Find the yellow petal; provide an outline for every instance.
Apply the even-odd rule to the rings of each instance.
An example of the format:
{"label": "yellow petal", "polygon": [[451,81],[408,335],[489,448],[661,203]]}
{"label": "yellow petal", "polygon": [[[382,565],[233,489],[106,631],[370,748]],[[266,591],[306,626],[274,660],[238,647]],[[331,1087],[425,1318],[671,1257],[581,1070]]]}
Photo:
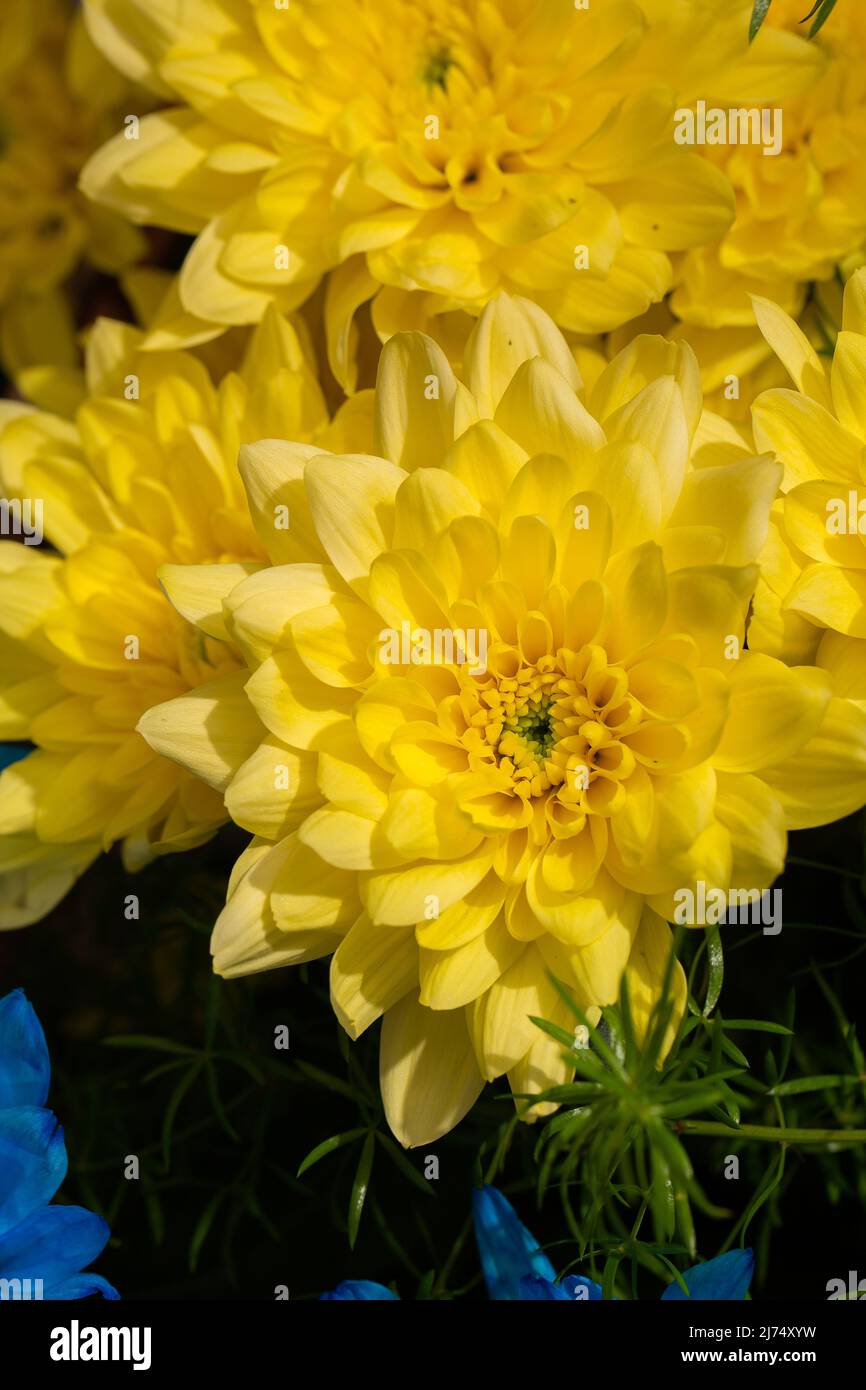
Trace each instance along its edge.
{"label": "yellow petal", "polygon": [[293,841],[287,840],[274,847],[257,846],[253,855],[246,859],[242,871],[235,875],[229,900],[216,922],[211,943],[215,972],[223,978],[235,978],[301,963],[329,954],[339,942],[340,935],[324,931],[283,932],[276,927],[269,903],[269,895],[278,877],[293,853]]}
{"label": "yellow petal", "polygon": [[403,470],[379,458],[360,456],[321,456],[307,464],[305,479],[311,514],[319,538],[332,563],[348,584],[362,588],[374,559],[389,547],[394,526],[394,502],[398,488],[407,476]]}
{"label": "yellow petal", "polygon": [[866,573],[861,569],[841,569],[831,564],[815,563],[805,568],[785,599],[785,608],[803,615],[816,624],[832,628],[853,638],[866,638]]}
{"label": "yellow petal", "polygon": [[307,463],[321,451],[305,444],[291,444],[276,440],[264,440],[258,443],[246,445],[241,449],[238,466],[245,485],[250,511],[257,534],[273,565],[280,565],[306,561],[320,561],[326,558],[316,535],[304,486],[304,475]]}
{"label": "yellow petal", "polygon": [[824,717],[830,697],[830,683],[826,673],[806,667],[792,669],[773,659],[757,653],[746,653],[734,666],[731,676],[731,704],[725,733],[713,757],[713,764],[723,771],[743,773],[754,772],[796,754],[818,729]]}
{"label": "yellow petal", "polygon": [[380,1060],[380,1082],[386,1117],[393,1132],[404,1147],[411,1148],[434,1142],[455,1127],[472,1106],[483,1088],[484,1083],[475,1059],[464,1011],[438,1012],[423,1008],[412,994],[408,994],[386,1013],[382,1028]]}
{"label": "yellow petal", "polygon": [[232,590],[223,601],[225,621],[232,637],[254,663],[265,661],[277,650],[289,646],[291,642],[291,620],[299,614],[325,606],[343,589],[337,572],[329,566],[306,564],[276,566],[261,570]]}
{"label": "yellow petal", "polygon": [[[642,918],[627,969],[627,976],[632,1017],[639,1039],[645,1037],[655,1008],[662,996],[662,988],[673,945],[673,937],[667,923],[648,908]],[[673,1003],[673,1013],[667,1029],[660,1059],[662,1061],[672,1045],[685,1010],[688,992],[686,979],[682,966],[676,961],[671,975],[668,999]]]}
{"label": "yellow petal", "polygon": [[831,823],[862,807],[866,798],[866,712],[852,701],[832,698],[825,718],[818,730],[798,752],[783,762],[762,771],[761,776],[781,803],[786,825],[793,830]]}
{"label": "yellow petal", "polygon": [[730,776],[720,773],[715,812],[730,834],[733,852],[732,876],[734,882],[761,888],[768,887],[784,869],[787,840],[785,818],[780,801],[762,778],[746,775]]}
{"label": "yellow petal", "polygon": [[293,747],[304,750],[314,748],[324,731],[346,719],[352,710],[356,697],[355,692],[324,685],[310,673],[296,652],[287,649],[264,661],[247,683],[246,694],[253,709],[270,732]]}
{"label": "yellow petal", "polygon": [[560,331],[548,315],[529,299],[499,295],[489,304],[481,315],[466,347],[465,360],[466,381],[484,419],[492,420],[505,393],[520,366],[534,358],[539,358],[551,365],[576,393],[581,389],[581,379],[572,355]]}
{"label": "yellow petal", "polygon": [[411,929],[376,926],[362,913],[341,942],[331,962],[330,980],[331,1000],[336,1015],[349,1036],[355,1041],[373,1023],[408,993],[417,989],[418,971],[418,950]]}
{"label": "yellow petal", "polygon": [[329,279],[326,297],[325,319],[328,347],[328,360],[333,374],[348,395],[352,395],[357,384],[357,354],[358,332],[355,320],[357,310],[374,296],[379,286],[368,270],[363,256],[352,256],[334,271]]}
{"label": "yellow petal", "polygon": [[828,409],[808,397],[786,389],[772,389],[759,396],[753,407],[752,414],[755,439],[759,449],[774,452],[784,466],[784,490],[809,481],[822,478],[848,480],[855,484],[860,478],[861,441],[842,427]]}
{"label": "yellow petal", "polygon": [[724,515],[726,546],[718,561],[733,566],[742,566],[756,561],[766,539],[771,505],[782,480],[782,468],[772,457],[750,459],[719,467],[703,467],[692,472],[687,479],[670,521],[671,527],[710,525]]}
{"label": "yellow petal", "polygon": [[154,750],[191,771],[217,790],[225,791],[233,776],[259,745],[262,735],[261,725],[244,692],[247,672],[237,672],[198,688],[188,695],[155,707],[143,715],[136,728]]}
{"label": "yellow petal", "polygon": [[585,461],[606,442],[605,434],[580,401],[569,382],[553,366],[541,359],[537,358],[523,364],[512,379],[496,410],[495,423],[530,455],[551,454],[573,461]]}
{"label": "yellow petal", "polygon": [[421,864],[397,872],[372,874],[362,886],[362,895],[371,920],[384,925],[411,925],[428,919],[432,909],[442,913],[453,904],[465,898],[484,878],[493,860],[493,848],[483,847],[479,852],[453,862]]}
{"label": "yellow petal", "polygon": [[508,931],[504,919],[500,918],[483,932],[464,945],[451,950],[429,950],[421,948],[419,954],[419,970],[421,987],[420,1002],[434,1010],[448,1010],[462,1008],[486,992],[527,948],[524,943],[515,940]]}
{"label": "yellow petal", "polygon": [[235,823],[254,834],[273,841],[280,839],[296,828],[321,802],[322,796],[316,780],[317,760],[315,754],[301,753],[273,738],[266,738],[235,773],[225,793],[225,809]]}
{"label": "yellow petal", "polygon": [[843,427],[860,440],[866,440],[866,342],[862,336],[843,330],[837,337],[831,372],[831,388],[836,414]]}
{"label": "yellow petal", "polygon": [[227,564],[221,565],[180,566],[176,565],[164,565],[157,576],[170,602],[185,618],[210,636],[222,641],[228,641],[230,636],[225,624],[222,608],[224,599],[239,585],[260,567],[253,564]]}
{"label": "yellow petal", "polygon": [[383,349],[380,361],[376,395],[375,447],[382,456],[408,472],[420,467],[439,467],[454,438],[453,411],[457,387],[453,371],[443,352],[433,340],[421,334],[397,334]]}
{"label": "yellow petal", "polygon": [[773,302],[760,296],[754,295],[752,301],[758,326],[764,337],[781,361],[799,389],[805,395],[830,409],[832,404],[826,373],[819,357],[798,325]]}

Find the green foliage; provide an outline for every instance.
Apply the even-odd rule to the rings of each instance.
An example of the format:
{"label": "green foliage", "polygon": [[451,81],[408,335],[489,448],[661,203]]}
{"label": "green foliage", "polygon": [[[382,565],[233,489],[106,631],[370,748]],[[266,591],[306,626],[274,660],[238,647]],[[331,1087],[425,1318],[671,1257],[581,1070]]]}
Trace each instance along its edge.
{"label": "green foliage", "polygon": [[[519,1124],[505,1080],[488,1089],[456,1131],[422,1150],[403,1152],[386,1127],[379,1094],[377,1026],[353,1045],[334,1021],[329,1004],[327,962],[226,983],[212,978],[207,941],[237,846],[230,834],[201,851],[161,863],[130,884],[116,855],[99,865],[40,930],[0,937],[0,966],[10,986],[22,982],[39,1005],[54,1060],[52,1102],[66,1131],[71,1165],[66,1197],[105,1214],[114,1235],[101,1267],[127,1297],[273,1297],[276,1285],[288,1285],[292,1299],[315,1296],[351,1276],[378,1279],[411,1299],[484,1298],[469,1212],[472,1184],[492,1180],[507,1194],[562,1273],[579,1268],[622,1298],[656,1298],[678,1269],[745,1241],[758,1251],[755,1298],[798,1294],[804,1234],[823,1280],[848,1270],[860,1247],[853,1225],[866,1206],[866,1064],[854,1020],[863,993],[858,974],[866,951],[862,817],[794,838],[782,892],[790,908],[778,939],[739,927],[684,933],[679,945],[690,981],[690,1004],[675,1046],[659,1066],[665,1011],[657,1013],[647,1049],[639,1049],[627,993],[591,1033],[558,1113],[533,1125]],[[125,923],[120,906],[131,886],[142,898],[141,922]],[[727,1154],[740,1159],[739,1181],[724,1178]],[[428,1153],[439,1158],[439,1181],[424,1176]],[[289,1028],[290,1050],[275,1049],[276,1028]],[[139,1180],[123,1177],[129,1155],[139,1158]],[[573,1034],[553,1034],[571,1048]]]}
{"label": "green foliage", "polygon": [[[804,17],[801,22],[805,24],[810,20],[815,19],[809,31],[809,38],[813,38],[820,30],[829,18],[835,7],[838,0],[815,0],[813,7]],[[749,41],[753,41],[763,24],[770,9],[772,0],[754,0],[754,5],[751,17],[749,31]]]}
{"label": "green foliage", "polygon": [[[556,1101],[562,1108],[543,1128],[536,1151],[538,1198],[555,1185],[582,1271],[605,1285],[605,1297],[635,1297],[638,1269],[676,1273],[669,1256],[680,1255],[690,1264],[698,1254],[695,1211],[717,1222],[731,1223],[716,1253],[751,1240],[764,1244],[779,1212],[789,1151],[818,1154],[828,1169],[828,1186],[838,1184],[837,1156],[856,1150],[857,1191],[866,1190],[866,1072],[856,1030],[816,967],[812,967],[851,1065],[846,1073],[821,1073],[805,1054],[806,1074],[786,1079],[793,1058],[795,991],[789,993],[782,1020],[725,1019],[718,1008],[723,969],[719,929],[709,928],[691,963],[688,1010],[670,1055],[661,1063],[672,1010],[667,989],[642,1039],[635,1030],[625,981],[617,1008],[605,1009],[602,1023],[596,1029],[563,991],[576,1020],[589,1030],[591,1050],[576,1049],[570,1033],[540,1019],[534,1022],[566,1047],[577,1071],[574,1083],[549,1089],[540,1099]],[[760,1175],[739,1215],[709,1199],[694,1170],[692,1137],[722,1140],[726,1160],[750,1158],[746,1168]],[[740,1048],[751,1045],[741,1034],[767,1035],[778,1040],[764,1055],[761,1069]],[[703,969],[703,1005],[692,994],[693,981]],[[755,1236],[754,1223],[765,1208],[764,1226]],[[631,1266],[628,1280],[620,1272],[624,1262]],[[722,1174],[723,1160],[716,1157],[716,1173]]]}

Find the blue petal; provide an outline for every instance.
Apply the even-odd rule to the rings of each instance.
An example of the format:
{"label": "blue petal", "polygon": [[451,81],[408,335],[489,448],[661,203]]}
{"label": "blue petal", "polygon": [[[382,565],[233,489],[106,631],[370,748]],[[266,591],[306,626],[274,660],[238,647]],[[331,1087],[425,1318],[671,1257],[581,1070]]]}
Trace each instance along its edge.
{"label": "blue petal", "polygon": [[77,1276],[100,1255],[109,1238],[109,1229],[103,1218],[78,1206],[42,1206],[0,1237],[0,1277],[42,1279],[46,1297],[52,1296],[47,1292],[52,1286],[65,1284],[72,1276]]}
{"label": "blue petal", "polygon": [[0,1111],[0,1236],[17,1225],[34,1211],[50,1202],[65,1177],[68,1164],[62,1128],[49,1110],[33,1107],[21,1107]]}
{"label": "blue petal", "polygon": [[519,1294],[521,1299],[525,1301],[571,1301],[563,1286],[537,1275],[526,1275],[521,1278],[519,1285]]}
{"label": "blue petal", "polygon": [[321,1295],[319,1301],[399,1301],[398,1296],[385,1286],[374,1282],[361,1280],[362,1281],[344,1281],[332,1292]]}
{"label": "blue petal", "polygon": [[109,1282],[99,1275],[85,1272],[73,1276],[67,1280],[44,1291],[44,1299],[49,1301],[62,1300],[75,1300],[87,1298],[97,1294],[108,1300],[114,1301],[120,1299],[120,1294]]}
{"label": "blue petal", "polygon": [[22,990],[18,989],[0,999],[0,1109],[24,1106],[42,1106],[47,1098],[50,1080],[50,1061],[43,1031],[36,1014]]}
{"label": "blue petal", "polygon": [[562,1279],[561,1283],[570,1301],[603,1301],[603,1291],[602,1286],[583,1276],[571,1275]]}
{"label": "blue petal", "polygon": [[[754,1269],[754,1257],[752,1249],[741,1249],[728,1252],[707,1262],[684,1271],[682,1276],[688,1288],[692,1299],[705,1300],[743,1300],[749,1288]],[[687,1297],[677,1282],[673,1282],[660,1297],[666,1301],[683,1300]]]}
{"label": "blue petal", "polygon": [[0,771],[24,759],[33,751],[34,745],[27,743],[5,743],[0,743]]}
{"label": "blue petal", "polygon": [[490,1298],[497,1301],[518,1300],[523,1297],[520,1286],[523,1277],[535,1274],[553,1283],[556,1276],[551,1262],[539,1248],[537,1240],[519,1220],[507,1199],[493,1187],[486,1186],[473,1192],[473,1211],[477,1242]]}

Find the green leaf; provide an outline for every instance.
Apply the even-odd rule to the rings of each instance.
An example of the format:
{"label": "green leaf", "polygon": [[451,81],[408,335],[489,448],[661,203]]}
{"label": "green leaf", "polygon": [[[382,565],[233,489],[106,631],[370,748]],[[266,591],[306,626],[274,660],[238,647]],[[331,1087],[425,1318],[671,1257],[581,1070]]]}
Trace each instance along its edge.
{"label": "green leaf", "polygon": [[762,1206],[768,1201],[781,1181],[784,1174],[786,1155],[786,1150],[784,1146],[780,1146],[778,1156],[773,1158],[757,1190],[753,1196],[740,1222],[740,1239],[744,1241],[746,1232],[753,1219]]}
{"label": "green leaf", "polygon": [[216,1193],[204,1209],[197,1223],[190,1243],[189,1256],[189,1268],[192,1273],[196,1272],[199,1255],[212,1225],[217,1212],[223,1200],[228,1194],[228,1190],[224,1189]]}
{"label": "green leaf", "polygon": [[620,1264],[624,1256],[624,1252],[614,1251],[607,1258],[602,1275],[603,1297],[609,1301],[613,1299],[616,1280]]}
{"label": "green leaf", "polygon": [[145,1193],[145,1206],[148,1220],[155,1245],[159,1246],[163,1243],[165,1232],[165,1225],[161,1199],[155,1191],[149,1191]]}
{"label": "green leaf", "polygon": [[206,1065],[206,1078],[208,1091],[214,1111],[220,1125],[234,1142],[239,1142],[239,1135],[228,1118],[220,1095],[216,1068],[209,1061]]}
{"label": "green leaf", "polygon": [[718,926],[706,927],[707,946],[709,967],[709,978],[708,989],[703,1011],[705,1017],[709,1016],[715,1008],[721,993],[724,974],[724,960],[720,932]]}
{"label": "green leaf", "polygon": [[102,1040],[102,1045],[107,1047],[161,1051],[181,1055],[189,1056],[197,1054],[197,1049],[165,1038],[142,1035],[118,1035]]}
{"label": "green leaf", "polygon": [[676,1222],[675,1194],[668,1164],[664,1155],[658,1147],[654,1146],[650,1149],[653,1179],[649,1196],[652,1210],[654,1228],[657,1239],[670,1239],[674,1233]]}
{"label": "green leaf", "polygon": [[762,25],[770,8],[771,0],[755,0],[749,28],[749,40],[750,44],[754,40]]}
{"label": "green leaf", "polygon": [[296,1065],[303,1074],[321,1085],[346,1097],[357,1103],[358,1098],[356,1093],[348,1083],[309,1063],[299,1060]]}
{"label": "green leaf", "polygon": [[351,1194],[348,1219],[348,1231],[350,1248],[354,1249],[364,1206],[368,1191],[375,1150],[375,1134],[371,1131],[364,1142],[354,1180]]}
{"label": "green leaf", "polygon": [[204,1061],[200,1060],[194,1064],[177,1085],[168,1103],[163,1122],[162,1133],[162,1141],[163,1161],[167,1172],[170,1166],[170,1159],[171,1141],[175,1119],[182,1100],[199,1075],[204,1065]]}
{"label": "green leaf", "polygon": [[817,0],[809,14],[804,17],[803,23],[807,22],[817,11],[817,17],[809,32],[809,39],[814,38],[829,18],[835,7],[837,0]]}
{"label": "green leaf", "polygon": [[332,1136],[314,1147],[306,1156],[298,1168],[296,1176],[300,1177],[317,1162],[335,1152],[340,1148],[350,1143],[368,1132],[365,1128],[356,1128],[346,1132]]}
{"label": "green leaf", "polygon": [[725,1028],[729,1030],[754,1031],[770,1033],[788,1037],[793,1037],[793,1029],[779,1024],[759,1020],[739,1019],[732,1020],[725,1019]]}
{"label": "green leaf", "polygon": [[729,1038],[723,1037],[721,1046],[725,1055],[747,1070],[750,1070],[750,1063],[741,1050],[737,1048]]}
{"label": "green leaf", "polygon": [[858,1084],[859,1078],[853,1075],[819,1075],[789,1081],[773,1086],[767,1093],[772,1096],[786,1096],[802,1094],[847,1084]]}
{"label": "green leaf", "polygon": [[377,1131],[376,1136],[396,1166],[404,1175],[409,1180],[427,1196],[436,1196],[433,1184],[425,1178],[412,1164],[403,1152],[389,1136]]}

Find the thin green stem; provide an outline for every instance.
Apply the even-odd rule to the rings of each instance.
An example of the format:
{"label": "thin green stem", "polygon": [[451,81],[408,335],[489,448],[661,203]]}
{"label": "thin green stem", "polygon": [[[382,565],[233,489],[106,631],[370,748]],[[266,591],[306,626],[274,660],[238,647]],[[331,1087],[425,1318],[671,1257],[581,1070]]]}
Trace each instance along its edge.
{"label": "thin green stem", "polygon": [[710,1137],[725,1137],[794,1144],[827,1144],[866,1143],[866,1130],[812,1129],[754,1125],[728,1126],[720,1122],[680,1121],[674,1126],[678,1132]]}
{"label": "thin green stem", "polygon": [[[473,1220],[470,1215],[463,1227],[435,1282],[432,1293],[434,1298],[446,1289],[449,1277],[466,1241],[473,1230]],[[518,1120],[514,1117],[502,1128],[496,1150],[484,1176],[485,1183],[492,1183],[504,1159]]]}

